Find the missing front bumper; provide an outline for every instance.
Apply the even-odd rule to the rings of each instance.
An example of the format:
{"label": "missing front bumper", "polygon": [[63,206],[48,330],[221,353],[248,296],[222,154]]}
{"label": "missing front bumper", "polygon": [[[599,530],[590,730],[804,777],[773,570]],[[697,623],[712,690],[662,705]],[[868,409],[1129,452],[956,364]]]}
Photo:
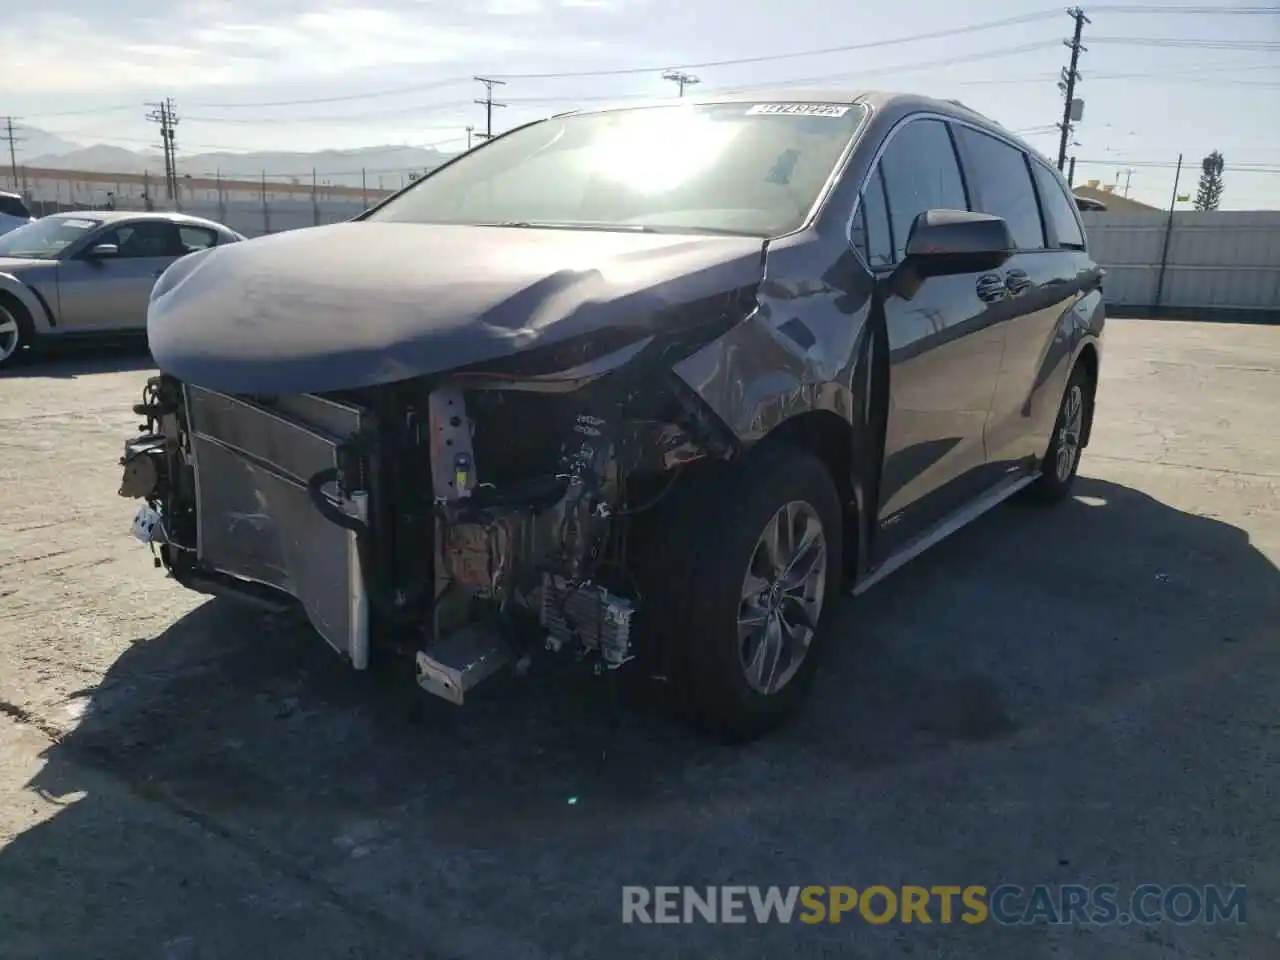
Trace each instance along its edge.
{"label": "missing front bumper", "polygon": [[[366,669],[369,657],[369,603],[356,533],[329,522],[311,504],[306,480],[338,465],[339,448],[366,426],[364,411],[311,396],[281,398],[276,408],[190,386],[185,388],[196,492],[196,566],[213,574],[277,590],[297,599],[316,631],[357,669]],[[352,492],[337,505],[356,520],[367,521],[369,500],[364,492]]]}

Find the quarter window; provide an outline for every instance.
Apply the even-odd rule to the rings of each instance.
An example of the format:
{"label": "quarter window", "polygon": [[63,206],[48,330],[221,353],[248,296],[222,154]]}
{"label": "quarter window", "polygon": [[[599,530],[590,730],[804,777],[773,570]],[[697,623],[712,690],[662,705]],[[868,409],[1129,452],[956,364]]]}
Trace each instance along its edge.
{"label": "quarter window", "polygon": [[851,239],[862,254],[868,265],[874,268],[892,265],[894,261],[892,237],[883,181],[879,166],[877,166],[868,181],[861,196],[857,214],[854,219]]}
{"label": "quarter window", "polygon": [[1045,214],[1046,224],[1058,246],[1081,250],[1085,249],[1085,240],[1074,202],[1068,195],[1065,187],[1057,175],[1041,164],[1034,161],[1031,166],[1038,187],[1041,203]]}
{"label": "quarter window", "polygon": [[0,214],[25,219],[29,219],[32,215],[23,200],[17,196],[0,194]]}
{"label": "quarter window", "polygon": [[975,211],[1001,217],[1007,224],[1017,249],[1026,250],[1044,249],[1045,243],[1043,229],[1035,191],[1024,153],[996,138],[961,125],[956,125],[954,129],[963,157]]}
{"label": "quarter window", "polygon": [[187,226],[181,226],[178,231],[183,246],[187,252],[195,252],[215,245],[217,241],[217,235],[212,231],[204,228]]}
{"label": "quarter window", "polygon": [[892,232],[895,262],[903,260],[911,226],[920,214],[931,209],[968,210],[964,184],[950,135],[945,124],[935,119],[912,120],[891,136],[880,162]]}

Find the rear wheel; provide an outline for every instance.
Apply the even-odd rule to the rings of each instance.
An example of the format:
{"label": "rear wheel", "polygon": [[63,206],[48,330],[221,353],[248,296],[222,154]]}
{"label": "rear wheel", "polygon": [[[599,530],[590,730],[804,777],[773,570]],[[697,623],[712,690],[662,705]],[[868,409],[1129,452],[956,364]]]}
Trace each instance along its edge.
{"label": "rear wheel", "polygon": [[24,308],[10,297],[4,296],[0,298],[0,369],[12,364],[19,359],[23,347],[32,345],[33,337],[30,320]]}
{"label": "rear wheel", "polygon": [[656,590],[649,594],[656,637],[682,714],[725,741],[741,741],[767,733],[785,721],[803,700],[820,656],[841,575],[843,514],[833,480],[822,461],[804,450],[779,445],[697,478],[666,517],[649,565]]}
{"label": "rear wheel", "polygon": [[1077,474],[1083,447],[1084,429],[1093,403],[1094,386],[1088,373],[1082,364],[1077,364],[1068,381],[1039,477],[1030,489],[1035,499],[1045,502],[1057,502],[1068,496]]}

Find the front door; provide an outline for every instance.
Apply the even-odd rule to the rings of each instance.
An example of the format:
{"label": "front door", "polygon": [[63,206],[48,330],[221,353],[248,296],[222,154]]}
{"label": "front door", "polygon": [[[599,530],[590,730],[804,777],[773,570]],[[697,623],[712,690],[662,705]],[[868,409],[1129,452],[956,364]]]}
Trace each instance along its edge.
{"label": "front door", "polygon": [[870,267],[881,277],[880,289],[889,353],[889,400],[879,497],[877,560],[958,508],[987,482],[984,430],[1001,361],[1000,315],[1009,300],[1004,285],[987,276],[967,274],[927,278],[909,300],[891,291],[886,279],[904,256],[909,230],[918,215],[929,209],[968,210],[966,191],[949,129],[943,121],[922,118],[910,121],[894,130],[863,194],[863,229],[867,230]]}
{"label": "front door", "polygon": [[[68,333],[97,333],[145,330],[147,309],[151,291],[158,277],[181,254],[181,242],[175,224],[160,220],[138,220],[110,225],[88,241],[85,247],[59,265],[58,278],[60,323]],[[119,252],[115,256],[93,257],[91,250],[100,244],[115,244]]]}

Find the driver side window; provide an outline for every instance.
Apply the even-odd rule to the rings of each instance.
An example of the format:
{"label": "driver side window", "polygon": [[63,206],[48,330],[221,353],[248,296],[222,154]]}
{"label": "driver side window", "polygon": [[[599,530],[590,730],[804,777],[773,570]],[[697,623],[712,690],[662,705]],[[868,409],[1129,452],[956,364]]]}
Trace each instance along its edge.
{"label": "driver side window", "polygon": [[93,241],[93,245],[104,244],[113,244],[118,247],[120,259],[144,258],[161,258],[181,255],[181,241],[177,229],[173,224],[161,221],[141,221],[134,223],[127,223],[107,229]]}
{"label": "driver side window", "polygon": [[967,194],[951,135],[945,122],[933,119],[921,119],[908,122],[893,133],[881,157],[880,168],[884,180],[886,201],[892,230],[894,262],[900,262],[904,256],[910,229],[918,215],[930,209],[969,210]]}

